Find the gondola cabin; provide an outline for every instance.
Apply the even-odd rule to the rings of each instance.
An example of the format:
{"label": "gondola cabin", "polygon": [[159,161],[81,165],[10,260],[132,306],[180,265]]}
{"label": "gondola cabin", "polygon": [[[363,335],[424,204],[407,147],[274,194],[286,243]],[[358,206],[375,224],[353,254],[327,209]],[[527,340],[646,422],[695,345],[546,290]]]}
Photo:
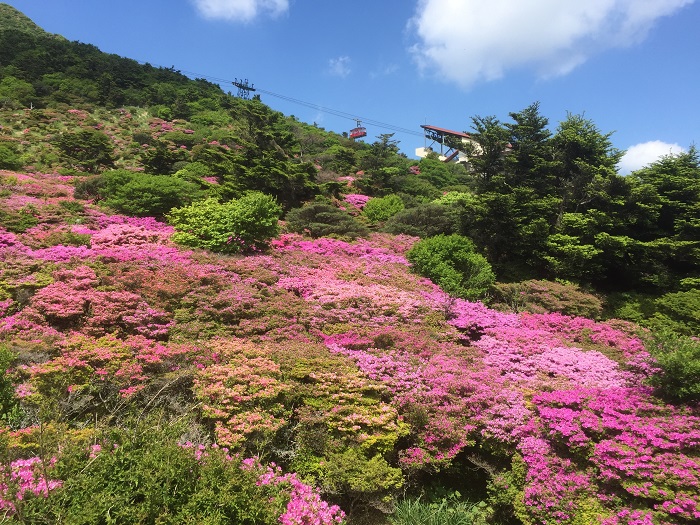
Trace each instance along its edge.
{"label": "gondola cabin", "polygon": [[367,135],[366,128],[362,127],[356,127],[351,130],[349,136],[353,139],[361,138],[366,136]]}
{"label": "gondola cabin", "polygon": [[358,119],[357,123],[357,127],[354,128],[350,130],[349,137],[352,139],[356,139],[361,138],[367,136],[367,132],[365,127],[362,127],[361,123]]}

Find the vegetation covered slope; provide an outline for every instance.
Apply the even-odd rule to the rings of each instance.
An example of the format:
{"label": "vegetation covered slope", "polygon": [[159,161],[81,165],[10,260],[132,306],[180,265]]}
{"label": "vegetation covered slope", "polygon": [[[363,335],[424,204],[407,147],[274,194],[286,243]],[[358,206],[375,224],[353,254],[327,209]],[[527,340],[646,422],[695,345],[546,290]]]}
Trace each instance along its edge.
{"label": "vegetation covered slope", "polygon": [[[488,154],[474,159],[471,171],[431,159],[415,162],[398,155],[395,140],[385,134],[372,144],[356,143],[272,111],[259,100],[236,100],[213,85],[136,64],[121,93],[134,103],[99,102],[79,66],[84,58],[116,64],[121,60],[80,44],[62,43],[66,61],[58,69],[22,68],[37,52],[51,58],[53,37],[25,32],[29,42],[3,58],[0,85],[31,86],[33,110],[10,89],[0,114],[0,468],[0,504],[6,521],[24,523],[412,523],[424,516],[441,523],[691,524],[700,518],[700,426],[697,340],[675,334],[646,345],[650,333],[629,322],[591,320],[602,315],[602,301],[571,284],[538,280],[496,284],[490,292],[499,310],[452,295],[414,272],[406,257],[419,239],[443,234],[458,246],[443,261],[477,260],[482,270],[489,260],[501,278],[520,272],[526,277],[568,277],[585,285],[612,286],[615,267],[626,279],[618,292],[649,284],[646,313],[621,299],[630,314],[694,336],[698,238],[694,233],[698,170],[697,152],[667,158],[627,179],[617,176],[608,139],[589,122],[572,116],[550,137],[534,105],[505,125],[492,118],[474,118],[475,134]],[[261,242],[236,244],[256,202],[268,220],[280,213],[274,198],[288,211],[286,225],[260,221]],[[164,102],[140,100],[154,89],[153,73],[173,96]],[[231,232],[191,228],[201,211]],[[515,153],[504,157],[501,140],[510,140]]]}
{"label": "vegetation covered slope", "polygon": [[[543,279],[565,281],[606,296],[604,315],[627,318],[655,328],[669,328],[692,336],[700,330],[698,281],[700,277],[697,220],[700,197],[700,160],[696,149],[665,158],[627,177],[615,172],[621,152],[613,148],[609,136],[581,115],[569,115],[553,129],[537,103],[510,114],[505,123],[494,116],[472,116],[471,133],[481,152],[466,166],[447,165],[432,158],[414,161],[399,154],[398,142],[388,133],[370,144],[348,139],[275,112],[259,101],[239,100],[204,79],[192,80],[172,69],[154,68],[43,32],[13,8],[3,4],[0,31],[0,98],[4,129],[0,135],[0,167],[13,170],[27,165],[44,172],[99,174],[114,167],[130,170],[129,183],[107,185],[92,179],[91,196],[102,199],[126,214],[161,217],[171,208],[210,196],[227,201],[254,189],[275,196],[287,211],[321,195],[332,203],[314,203],[317,209],[293,213],[297,230],[310,229],[298,217],[309,216],[315,231],[356,236],[364,228],[331,210],[330,227],[315,216],[325,204],[337,206],[346,193],[378,198],[359,218],[375,229],[421,236],[457,233],[471,238],[480,253],[488,259],[501,283]],[[128,204],[145,190],[153,198]]]}
{"label": "vegetation covered slope", "polygon": [[[53,516],[66,504],[79,506],[71,487],[99,474],[100,454],[113,454],[104,443],[129,441],[113,432],[133,428],[133,418],[153,412],[187,421],[176,438],[206,445],[213,442],[247,456],[254,454],[294,472],[359,518],[367,507],[389,512],[397,494],[452,489],[489,502],[481,511],[485,521],[536,523],[555,517],[565,523],[632,523],[631,516],[653,523],[691,523],[696,517],[700,420],[694,408],[666,405],[644,384],[654,370],[649,356],[631,324],[598,322],[559,314],[505,314],[445,294],[438,287],[410,272],[403,254],[415,239],[380,235],[354,243],[328,239],[308,240],[288,233],[277,240],[269,254],[230,257],[179,249],[169,241],[173,228],[153,220],[111,214],[71,198],[73,177],[3,172],[3,187],[13,190],[2,202],[8,208],[20,197],[34,206],[41,223],[19,234],[3,233],[3,316],[0,327],[4,351],[14,356],[6,389],[4,456],[9,460],[35,455],[45,462],[34,473],[60,482],[47,498],[25,499],[22,504]],[[61,451],[82,447],[83,452],[66,457]],[[97,459],[90,457],[92,444],[101,446]]]}

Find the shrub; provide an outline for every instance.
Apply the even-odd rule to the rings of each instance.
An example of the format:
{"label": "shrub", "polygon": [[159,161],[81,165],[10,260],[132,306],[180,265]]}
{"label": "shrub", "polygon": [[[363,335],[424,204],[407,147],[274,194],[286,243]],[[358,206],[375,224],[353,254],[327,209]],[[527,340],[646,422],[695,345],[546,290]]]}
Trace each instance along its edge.
{"label": "shrub", "polygon": [[353,239],[367,236],[369,232],[366,227],[344,211],[328,203],[320,202],[312,202],[300,208],[295,208],[289,211],[286,217],[287,229],[292,232],[301,233],[306,233],[315,238],[328,236],[349,238]]}
{"label": "shrub", "polygon": [[132,429],[113,429],[91,446],[75,444],[61,454],[52,473],[64,481],[61,486],[54,487],[48,498],[27,498],[22,501],[22,523],[181,523],[218,525],[227,523],[271,525],[278,523],[289,497],[283,493],[287,488],[260,484],[258,471],[241,468],[240,458],[228,456],[224,450],[213,447],[178,445],[179,437],[191,430],[182,424],[165,426],[154,418],[148,418],[148,426],[142,422]]}
{"label": "shrub", "polygon": [[146,144],[150,145],[153,141],[153,137],[150,133],[141,131],[137,131],[133,133],[132,140],[135,143],[140,146]]}
{"label": "shrub", "polygon": [[406,256],[418,273],[429,278],[450,294],[467,299],[476,299],[484,295],[495,281],[495,276],[489,263],[483,256],[475,252],[473,243],[469,238],[454,234],[449,236],[440,235],[419,241],[407,252]]}
{"label": "shrub", "polygon": [[409,174],[395,177],[391,181],[391,187],[395,191],[407,195],[428,200],[433,200],[440,196],[441,191],[429,182],[418,175]]}
{"label": "shrub", "polygon": [[0,209],[0,226],[13,233],[22,233],[38,224],[39,220],[36,216],[38,212],[35,207],[31,205],[28,205],[17,211],[7,210]]}
{"label": "shrub", "polygon": [[95,176],[85,177],[76,182],[74,192],[74,197],[78,199],[99,201],[103,198],[106,180],[100,175]]}
{"label": "shrub", "polygon": [[114,162],[113,155],[114,146],[110,138],[102,132],[92,129],[85,129],[74,133],[65,133],[57,137],[54,142],[61,152],[66,160],[70,162],[72,166],[78,169],[94,173],[105,167],[113,166]]}
{"label": "shrub", "polygon": [[186,246],[202,248],[221,253],[231,253],[255,251],[266,248],[270,240],[278,234],[279,230],[278,222],[282,209],[273,197],[255,191],[236,200],[232,200],[222,204],[211,198],[183,207],[171,210],[168,220],[177,229],[172,238],[176,242]]}
{"label": "shrub", "polygon": [[435,236],[441,234],[454,234],[459,230],[459,213],[457,207],[430,203],[400,211],[386,221],[383,231],[394,234],[404,234],[423,238]]}
{"label": "shrub", "polygon": [[18,170],[22,167],[23,163],[18,152],[14,144],[8,144],[0,144],[0,169],[14,170]]}
{"label": "shrub", "polygon": [[371,223],[383,222],[404,209],[404,204],[401,198],[396,195],[389,195],[385,197],[372,198],[366,203],[363,209],[363,214],[369,221]]}
{"label": "shrub", "polygon": [[453,205],[465,206],[474,205],[476,198],[470,193],[463,192],[457,191],[449,191],[433,201],[433,203],[445,205]]}
{"label": "shrub", "polygon": [[179,178],[163,175],[149,175],[137,173],[133,173],[128,181],[116,187],[107,183],[107,188],[113,188],[113,192],[107,195],[105,203],[123,213],[133,216],[144,217],[148,216],[157,217],[162,217],[173,208],[182,206],[190,202],[197,194],[197,186]]}
{"label": "shrub", "polygon": [[612,294],[607,298],[610,311],[609,316],[632,321],[658,332],[669,331],[689,336],[700,334],[700,289],[693,288],[685,291],[668,293],[658,297],[636,293],[629,293]]}
{"label": "shrub", "polygon": [[659,311],[650,322],[651,325],[658,324],[663,324],[677,332],[687,335],[695,335],[700,334],[700,288],[696,288],[685,291],[665,294],[654,302]]}
{"label": "shrub", "polygon": [[494,307],[517,312],[524,311],[535,313],[557,312],[567,315],[597,319],[601,317],[603,306],[601,299],[596,296],[581,290],[578,285],[570,283],[562,283],[544,280],[529,280],[516,283],[496,283],[492,290],[494,296],[490,304]]}
{"label": "shrub", "polygon": [[10,426],[15,426],[21,421],[22,415],[22,411],[15,393],[15,387],[8,373],[15,359],[14,355],[5,345],[0,345],[0,422]]}
{"label": "shrub", "polygon": [[165,175],[174,173],[176,171],[174,168],[175,164],[180,161],[186,161],[188,154],[163,141],[154,141],[146,151],[142,155],[142,164],[146,172],[152,174]]}
{"label": "shrub", "polygon": [[201,184],[204,178],[213,177],[214,173],[208,166],[200,162],[190,162],[183,165],[173,175],[184,180]]}
{"label": "shrub", "polygon": [[650,350],[657,361],[660,371],[651,378],[652,385],[656,387],[662,396],[674,401],[687,402],[695,402],[700,401],[700,341],[696,338],[688,337],[667,331],[657,333]]}

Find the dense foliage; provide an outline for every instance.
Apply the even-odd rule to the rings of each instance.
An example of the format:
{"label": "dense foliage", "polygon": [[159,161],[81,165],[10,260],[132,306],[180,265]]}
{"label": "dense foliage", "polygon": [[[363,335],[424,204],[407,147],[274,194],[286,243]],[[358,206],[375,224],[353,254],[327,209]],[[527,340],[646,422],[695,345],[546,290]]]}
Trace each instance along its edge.
{"label": "dense foliage", "polygon": [[454,234],[448,236],[440,235],[420,240],[406,253],[407,258],[419,273],[429,278],[447,292],[458,297],[475,300],[481,297],[488,291],[495,280],[495,276],[487,260],[475,251],[473,244],[468,238]]}
{"label": "dense foliage", "polygon": [[193,203],[187,207],[171,209],[168,219],[176,230],[172,237],[175,242],[186,246],[203,248],[222,253],[255,252],[267,248],[271,239],[279,233],[278,222],[282,210],[273,197],[257,192],[248,194],[238,199],[220,203],[211,198]]}
{"label": "dense foliage", "polygon": [[384,197],[376,197],[368,200],[363,208],[363,215],[367,218],[370,223],[376,223],[385,221],[404,209],[404,204],[401,198],[396,195],[388,195]]}
{"label": "dense foliage", "polygon": [[305,233],[314,238],[325,237],[339,237],[353,239],[360,237],[366,237],[369,233],[367,227],[345,211],[329,203],[321,201],[314,201],[304,205],[303,207],[290,210],[285,219],[288,231],[298,233]]}
{"label": "dense foliage", "polygon": [[[625,178],[614,170],[620,154],[590,120],[570,114],[553,131],[535,103],[502,122],[493,116],[472,118],[474,153],[468,166],[402,157],[392,134],[381,135],[368,145],[276,113],[258,100],[238,100],[210,83],[99,52],[95,47],[48,35],[10,7],[0,3],[0,516],[17,523],[280,523],[284,525],[470,523],[481,525],[689,525],[700,520],[700,440],[698,327],[700,160],[696,149],[663,159]],[[485,295],[493,308],[469,299]]]}
{"label": "dense foliage", "polygon": [[659,332],[652,346],[652,352],[661,371],[652,378],[652,384],[657,387],[663,396],[675,401],[690,402],[700,402],[700,342],[697,337],[689,337],[675,334],[671,332]]}

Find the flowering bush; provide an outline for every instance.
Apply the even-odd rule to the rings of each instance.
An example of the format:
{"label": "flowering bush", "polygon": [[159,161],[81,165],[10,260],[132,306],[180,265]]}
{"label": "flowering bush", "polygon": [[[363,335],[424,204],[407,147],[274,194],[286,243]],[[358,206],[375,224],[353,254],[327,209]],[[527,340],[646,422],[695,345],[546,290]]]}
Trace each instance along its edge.
{"label": "flowering bush", "polygon": [[349,204],[360,210],[364,208],[364,207],[371,197],[366,195],[358,194],[348,194],[344,196],[344,200]]}
{"label": "flowering bush", "polygon": [[[564,524],[689,524],[698,521],[700,418],[696,404],[670,405],[656,395],[692,388],[692,350],[653,359],[644,346],[638,326],[619,321],[600,322],[560,312],[499,311],[452,295],[409,269],[408,257],[418,238],[375,233],[356,242],[288,234],[269,240],[270,250],[245,257],[224,257],[207,251],[184,251],[171,243],[174,227],[154,219],[107,215],[90,202],[76,207],[65,176],[16,173],[12,195],[0,198],[10,211],[34,205],[38,224],[25,232],[0,231],[0,340],[9,351],[2,383],[3,406],[21,412],[9,428],[0,428],[0,450],[5,458],[2,496],[26,519],[92,521],[109,513],[117,522],[146,521],[156,514],[174,522],[214,520],[213,514],[241,523],[337,522],[341,513],[321,500],[321,492],[352,513],[389,512],[397,495],[429,483],[449,483],[451,472],[489,495],[479,519]],[[45,455],[57,461],[14,466],[33,482],[18,506],[12,462]],[[236,452],[273,459],[285,472],[253,462],[247,471]],[[160,427],[171,417],[188,422],[168,433]],[[69,231],[88,240],[78,246],[57,234]],[[569,295],[553,298],[551,304],[572,304]],[[544,297],[553,287],[538,288],[532,293]],[[129,418],[145,418],[147,431]],[[203,444],[185,448],[177,444],[188,440]],[[158,124],[153,131],[171,133]],[[32,425],[40,413],[43,425]]]}
{"label": "flowering bush", "polygon": [[262,486],[266,486],[288,488],[290,495],[285,511],[279,518],[279,522],[285,525],[304,525],[311,523],[322,525],[330,525],[343,522],[345,514],[337,505],[330,505],[321,499],[316,491],[311,487],[301,482],[295,474],[284,474],[280,467],[273,464],[264,467],[254,458],[249,458],[242,461],[242,469],[259,473],[258,483]]}
{"label": "flowering bush", "polygon": [[52,522],[67,520],[85,523],[99,523],[106,515],[121,523],[146,523],[166,520],[173,523],[239,523],[249,525],[305,525],[311,523],[326,525],[343,523],[344,514],[338,507],[327,504],[313,488],[303,483],[293,474],[285,474],[276,466],[263,466],[255,459],[242,460],[222,447],[176,443],[176,433],[184,431],[183,425],[163,426],[149,419],[148,426],[141,424],[129,431],[115,429],[90,446],[77,442],[64,451],[60,460],[52,459],[48,464],[49,472],[70,481],[43,478],[44,465],[38,457],[13,461],[9,468],[0,467],[0,507],[7,516],[15,516],[30,523],[39,518]]}
{"label": "flowering bush", "polygon": [[31,503],[31,497],[38,497],[45,498],[49,496],[50,491],[59,488],[63,483],[59,480],[44,478],[44,473],[48,470],[53,471],[56,461],[55,457],[46,463],[40,458],[35,456],[27,459],[18,459],[7,465],[0,464],[0,509],[6,516],[24,512],[23,506]]}

